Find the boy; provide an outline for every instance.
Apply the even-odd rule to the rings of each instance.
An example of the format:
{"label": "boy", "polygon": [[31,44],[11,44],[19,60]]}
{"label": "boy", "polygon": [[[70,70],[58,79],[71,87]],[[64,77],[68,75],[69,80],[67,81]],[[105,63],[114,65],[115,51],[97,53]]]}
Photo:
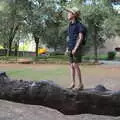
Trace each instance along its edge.
{"label": "boy", "polygon": [[[68,41],[66,53],[68,53],[69,58],[70,62],[70,66],[72,78],[72,83],[70,87],[70,89],[77,88],[75,89],[82,90],[84,86],[83,87],[83,83],[81,77],[81,73],[80,69],[79,64],[81,61],[82,51],[83,41],[85,37],[85,33],[83,24],[82,24],[78,21],[79,15],[80,17],[80,12],[78,8],[74,7],[75,8],[66,9],[66,10],[68,13],[67,17],[70,22],[69,25],[68,31],[69,41]],[[76,74],[77,74],[79,80],[79,84],[77,87],[75,84],[75,80]]]}

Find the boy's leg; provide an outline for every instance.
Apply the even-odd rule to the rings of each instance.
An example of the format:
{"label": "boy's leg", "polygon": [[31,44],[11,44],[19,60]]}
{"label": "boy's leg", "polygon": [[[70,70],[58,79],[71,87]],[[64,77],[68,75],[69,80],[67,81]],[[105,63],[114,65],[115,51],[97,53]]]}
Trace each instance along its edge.
{"label": "boy's leg", "polygon": [[75,87],[75,74],[76,74],[74,65],[73,64],[73,58],[72,51],[69,51],[68,57],[69,56],[70,67],[70,71],[72,82],[69,88],[71,89]]}
{"label": "boy's leg", "polygon": [[70,63],[70,67],[71,73],[72,83],[70,87],[70,88],[74,88],[75,86],[75,74],[76,74],[74,65],[72,64],[74,63]]}
{"label": "boy's leg", "polygon": [[78,88],[83,88],[83,84],[82,80],[81,71],[78,63],[74,63],[74,67],[77,73],[78,79],[79,79],[79,83]]}
{"label": "boy's leg", "polygon": [[76,52],[74,56],[73,57],[74,61],[73,65],[75,69],[75,70],[77,73],[78,78],[79,82],[78,87],[76,88],[83,89],[83,85],[82,80],[81,71],[79,65],[80,62],[81,64],[82,60],[82,48],[79,48]]}

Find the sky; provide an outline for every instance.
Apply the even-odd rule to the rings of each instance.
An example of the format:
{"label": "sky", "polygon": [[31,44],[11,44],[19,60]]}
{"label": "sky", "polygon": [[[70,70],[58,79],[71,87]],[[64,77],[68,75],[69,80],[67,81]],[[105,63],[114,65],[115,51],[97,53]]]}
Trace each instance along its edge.
{"label": "sky", "polygon": [[[120,11],[120,2],[114,2],[116,3],[112,4],[114,8],[115,9]],[[87,5],[88,4],[91,4],[92,1],[90,0],[86,0]]]}
{"label": "sky", "polygon": [[118,10],[120,10],[120,4],[116,5],[113,4],[113,7]]}

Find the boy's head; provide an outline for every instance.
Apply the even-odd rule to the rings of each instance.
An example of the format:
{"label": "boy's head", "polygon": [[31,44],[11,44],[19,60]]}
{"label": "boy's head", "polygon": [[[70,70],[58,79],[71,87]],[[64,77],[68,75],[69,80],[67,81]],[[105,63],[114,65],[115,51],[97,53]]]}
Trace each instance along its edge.
{"label": "boy's head", "polygon": [[68,20],[76,19],[79,18],[80,14],[80,12],[78,8],[74,7],[72,8],[65,9],[68,13],[68,17],[67,15]]}

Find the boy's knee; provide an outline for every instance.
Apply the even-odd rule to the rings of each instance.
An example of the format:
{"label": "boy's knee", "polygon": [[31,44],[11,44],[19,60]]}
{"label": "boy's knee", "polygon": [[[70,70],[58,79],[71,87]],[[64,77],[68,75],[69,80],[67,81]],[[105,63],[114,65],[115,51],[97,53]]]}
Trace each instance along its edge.
{"label": "boy's knee", "polygon": [[73,63],[74,68],[78,68],[79,67],[78,63]]}
{"label": "boy's knee", "polygon": [[73,63],[70,63],[70,67],[73,68],[74,68]]}
{"label": "boy's knee", "polygon": [[73,63],[73,67],[76,68],[76,63]]}
{"label": "boy's knee", "polygon": [[70,66],[72,69],[78,68],[80,66],[76,63],[71,63]]}

